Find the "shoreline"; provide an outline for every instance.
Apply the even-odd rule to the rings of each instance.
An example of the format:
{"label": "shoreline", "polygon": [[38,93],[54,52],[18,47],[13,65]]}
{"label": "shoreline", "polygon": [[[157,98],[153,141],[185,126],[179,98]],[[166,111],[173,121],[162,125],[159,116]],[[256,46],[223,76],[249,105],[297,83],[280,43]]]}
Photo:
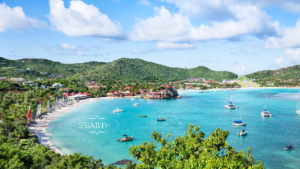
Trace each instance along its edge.
{"label": "shoreline", "polygon": [[[300,89],[300,87],[249,87],[247,88],[231,88],[237,90],[243,89],[241,90],[254,89]],[[199,89],[193,90],[193,89],[191,90],[187,89],[189,90],[185,90],[179,89],[177,90],[178,94],[180,91],[180,93],[185,92],[202,91],[220,91],[231,90],[228,88],[224,89],[213,89],[203,90]]]}
{"label": "shoreline", "polygon": [[82,100],[80,102],[67,107],[62,107],[59,109],[53,112],[42,116],[43,117],[42,121],[41,119],[38,119],[36,120],[37,124],[31,124],[30,128],[29,126],[29,131],[37,136],[40,143],[41,144],[45,146],[49,146],[50,150],[52,150],[56,152],[57,153],[61,153],[59,154],[64,155],[68,154],[64,152],[60,149],[54,145],[49,135],[51,135],[51,133],[47,133],[46,130],[50,122],[60,116],[60,115],[68,113],[75,109],[84,104],[93,102],[98,100],[105,99],[107,98],[88,98],[90,99]]}

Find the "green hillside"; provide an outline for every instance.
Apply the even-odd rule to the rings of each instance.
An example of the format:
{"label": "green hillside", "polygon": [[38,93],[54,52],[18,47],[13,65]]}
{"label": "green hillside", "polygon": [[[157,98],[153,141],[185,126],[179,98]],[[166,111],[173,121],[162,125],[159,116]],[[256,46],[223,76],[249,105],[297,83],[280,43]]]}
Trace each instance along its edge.
{"label": "green hillside", "polygon": [[296,79],[300,79],[300,65],[295,65],[295,66],[284,68],[283,68],[276,70],[266,70],[260,71],[246,75],[248,79],[249,78],[253,78],[261,80],[281,80]]}
{"label": "green hillside", "polygon": [[[132,59],[122,58],[109,63],[99,62],[92,62],[69,64],[64,64],[45,59],[17,60],[9,60],[4,58],[0,58],[0,60],[5,60],[5,64],[2,64],[0,70],[0,76],[6,76],[13,77],[15,72],[15,77],[22,77],[26,79],[27,75],[30,80],[35,80],[38,78],[48,79],[50,74],[62,74],[64,78],[70,79],[71,78],[77,78],[81,75],[93,76],[95,78],[107,79],[124,80],[156,80],[163,79],[172,81],[177,80],[181,80],[186,79],[192,77],[201,77],[209,80],[211,79],[215,80],[232,79],[237,78],[237,75],[233,73],[225,71],[214,71],[202,66],[196,68],[190,69],[175,68],[169,67],[151,62],[149,62],[139,59]],[[40,72],[47,72],[48,74],[43,76]],[[31,69],[30,71],[26,71],[27,67]],[[8,67],[13,67],[13,69],[6,68]],[[26,70],[23,72],[19,72],[21,71]]]}

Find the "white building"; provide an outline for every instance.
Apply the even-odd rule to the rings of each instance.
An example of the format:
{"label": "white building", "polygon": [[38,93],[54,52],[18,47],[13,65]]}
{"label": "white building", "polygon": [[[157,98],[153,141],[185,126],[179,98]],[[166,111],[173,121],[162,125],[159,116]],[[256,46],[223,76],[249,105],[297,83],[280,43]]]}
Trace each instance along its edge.
{"label": "white building", "polygon": [[63,87],[62,86],[60,83],[56,83],[52,85],[52,87],[59,88]]}

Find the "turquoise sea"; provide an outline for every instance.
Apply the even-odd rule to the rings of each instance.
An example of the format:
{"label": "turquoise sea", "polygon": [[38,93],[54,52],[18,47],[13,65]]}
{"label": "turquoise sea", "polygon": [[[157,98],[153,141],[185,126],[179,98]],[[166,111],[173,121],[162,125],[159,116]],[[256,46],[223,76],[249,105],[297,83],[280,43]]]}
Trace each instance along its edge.
{"label": "turquoise sea", "polygon": [[[50,122],[47,132],[51,134],[51,138],[55,145],[67,153],[80,153],[84,155],[88,154],[96,159],[102,159],[103,163],[107,165],[123,159],[131,159],[129,152],[129,146],[141,144],[144,141],[150,141],[152,132],[154,131],[161,132],[164,137],[169,133],[174,137],[178,135],[183,135],[188,128],[188,124],[199,125],[204,133],[206,133],[206,137],[218,127],[224,130],[228,130],[230,134],[227,140],[237,150],[241,150],[246,151],[249,146],[252,150],[255,160],[259,160],[263,162],[266,168],[300,168],[300,163],[298,162],[300,158],[300,116],[295,113],[298,97],[299,90],[295,89],[267,89],[267,108],[272,114],[272,118],[262,118],[260,114],[264,107],[265,101],[265,89],[247,89],[245,90],[237,90],[231,92],[231,100],[237,106],[237,110],[228,110],[223,107],[227,103],[229,90],[205,93],[193,92],[180,93],[182,97],[181,99],[158,100],[145,100],[141,99],[129,100],[127,98],[115,99],[103,99],[83,105],[69,113],[65,114]],[[241,114],[241,106],[243,109],[243,120],[247,122],[247,126],[241,127],[236,127],[232,125],[232,120],[240,120]],[[129,142],[117,142],[118,138],[123,137],[124,133],[130,136],[134,136],[134,140]],[[242,137],[236,135],[243,129],[248,130],[248,136]],[[283,148],[289,144],[293,145],[294,149],[287,151]],[[125,112],[117,113],[111,112],[118,107]],[[157,122],[157,118],[166,118],[166,122]],[[147,118],[139,118],[138,115],[147,115]],[[133,103],[139,103],[139,106],[132,106]],[[95,126],[98,122],[99,126]],[[90,128],[92,126],[98,128]]]}

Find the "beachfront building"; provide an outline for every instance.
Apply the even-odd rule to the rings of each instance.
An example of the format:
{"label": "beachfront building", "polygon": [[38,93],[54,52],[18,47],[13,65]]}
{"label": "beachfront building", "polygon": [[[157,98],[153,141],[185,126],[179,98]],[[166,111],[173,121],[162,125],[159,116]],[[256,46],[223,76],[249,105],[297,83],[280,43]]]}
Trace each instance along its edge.
{"label": "beachfront building", "polygon": [[145,93],[144,92],[142,97],[145,99],[166,99],[178,96],[177,90],[172,86],[167,84],[160,86],[164,89],[162,89],[159,91],[158,92],[149,90]]}
{"label": "beachfront building", "polygon": [[205,82],[205,79],[201,78],[189,78],[188,81],[193,82]]}
{"label": "beachfront building", "polygon": [[54,83],[52,86],[52,87],[57,88],[61,88],[63,86],[59,83]]}
{"label": "beachfront building", "polygon": [[4,77],[0,77],[0,80],[7,80],[7,77],[5,75]]}
{"label": "beachfront building", "polygon": [[8,79],[8,81],[11,81],[15,83],[22,83],[26,81],[22,78],[14,78],[16,77]]}
{"label": "beachfront building", "polygon": [[125,97],[126,96],[134,96],[134,93],[129,91],[127,91],[120,93],[123,94],[121,95]]}

